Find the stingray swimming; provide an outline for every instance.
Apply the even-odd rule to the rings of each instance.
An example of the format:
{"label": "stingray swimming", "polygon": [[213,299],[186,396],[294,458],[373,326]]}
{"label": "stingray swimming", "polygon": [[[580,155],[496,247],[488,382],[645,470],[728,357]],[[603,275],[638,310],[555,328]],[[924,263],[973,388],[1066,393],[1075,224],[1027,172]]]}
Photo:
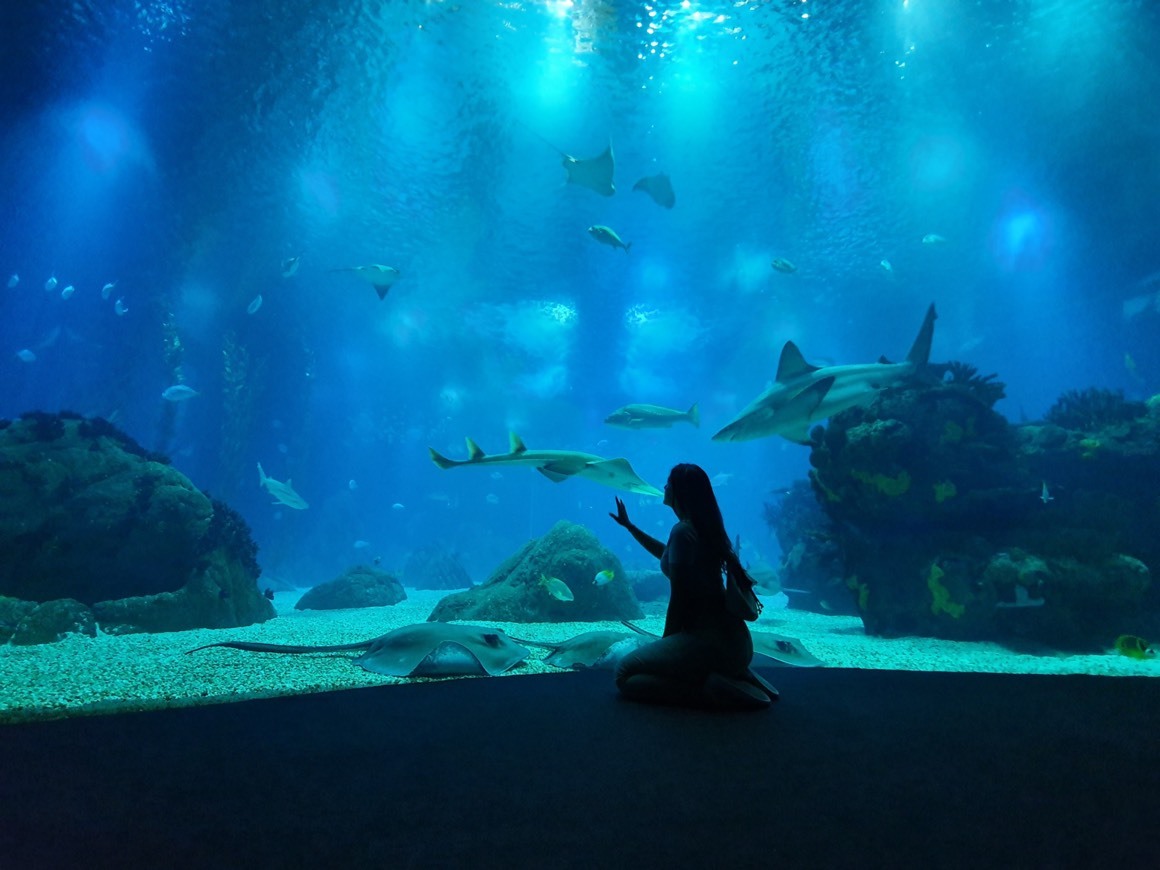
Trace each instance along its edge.
{"label": "stingray swimming", "polygon": [[567,182],[585,187],[603,196],[612,196],[615,192],[613,177],[615,161],[611,141],[601,154],[595,157],[585,159],[577,158],[558,148],[541,135],[534,134],[560,155],[562,165],[567,173]]}
{"label": "stingray swimming", "polygon": [[222,647],[254,652],[293,654],[364,650],[363,654],[352,661],[370,672],[399,677],[492,676],[505,672],[526,658],[530,651],[510,639],[500,630],[478,625],[456,625],[434,622],[405,626],[373,639],[347,644],[315,646],[289,645],[228,641],[204,645],[187,652],[191,653],[213,647]]}

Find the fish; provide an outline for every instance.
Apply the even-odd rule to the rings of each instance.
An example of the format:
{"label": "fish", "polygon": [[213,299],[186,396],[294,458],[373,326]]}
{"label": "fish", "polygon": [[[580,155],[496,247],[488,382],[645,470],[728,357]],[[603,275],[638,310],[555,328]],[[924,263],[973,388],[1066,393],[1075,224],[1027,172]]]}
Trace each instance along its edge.
{"label": "fish", "polygon": [[607,226],[597,225],[593,225],[588,228],[587,232],[597,241],[603,244],[609,245],[615,249],[621,247],[628,254],[633,242],[624,243],[620,238],[617,233]]}
{"label": "fish", "polygon": [[123,298],[118,298],[115,303],[114,307],[115,313],[119,316],[123,316],[128,313],[129,310],[125,303]]}
{"label": "fish", "polygon": [[606,459],[595,454],[566,450],[528,450],[518,435],[512,431],[509,436],[510,450],[507,454],[486,455],[471,438],[466,438],[468,460],[451,460],[429,447],[429,453],[434,463],[442,470],[472,465],[529,465],[554,482],[561,482],[572,477],[582,477],[612,488],[643,495],[662,496],[662,492],[638,476],[626,458]]}
{"label": "fish", "polygon": [[1043,480],[1041,489],[1040,500],[1045,504],[1055,499],[1049,492],[1048,486]]}
{"label": "fish", "polygon": [[713,476],[709,482],[714,489],[727,486],[734,476],[734,473],[722,472]]}
{"label": "fish", "polygon": [[565,602],[570,602],[574,601],[574,596],[570,588],[560,579],[541,574],[539,582],[546,590],[549,595],[557,600]]}
{"label": "fish", "polygon": [[921,243],[928,246],[937,246],[945,244],[947,240],[939,234],[931,233],[924,236]]}
{"label": "fish", "polygon": [[178,402],[190,399],[200,395],[199,392],[184,384],[178,384],[167,388],[161,393],[162,398],[172,402]]}
{"label": "fish", "polygon": [[401,503],[397,502],[391,505],[392,509],[396,511],[401,511],[405,509],[405,505]]}
{"label": "fish", "polygon": [[357,481],[351,478],[348,482],[348,488],[351,492],[357,490],[358,486]]}
{"label": "fish", "polygon": [[101,290],[101,299],[107,301],[111,293],[115,288],[117,281],[109,282],[104,285]]}
{"label": "fish", "polygon": [[611,582],[615,579],[615,574],[613,570],[609,569],[605,569],[598,572],[595,576],[593,584],[597,586],[604,586]]}
{"label": "fish", "polygon": [[605,418],[604,424],[630,429],[661,428],[670,428],[674,423],[687,422],[699,428],[700,420],[698,404],[694,403],[686,412],[649,404],[632,404],[621,407]]}
{"label": "fish", "polygon": [[809,444],[809,429],[816,423],[850,407],[869,405],[882,390],[906,380],[928,364],[937,313],[932,302],[904,363],[879,363],[816,367],[809,365],[793,341],[787,341],[782,349],[775,381],[730,422],[711,438],[715,441],[745,441],[777,435],[800,444]]}
{"label": "fish", "polygon": [[362,279],[372,284],[380,300],[385,300],[393,284],[400,276],[399,270],[393,267],[379,264],[370,264],[361,266],[333,268],[329,272],[354,272]]}
{"label": "fish", "polygon": [[297,256],[288,258],[282,261],[280,265],[282,276],[288,278],[293,276],[298,269],[301,257]]}
{"label": "fish", "polygon": [[879,264],[882,270],[888,274],[893,274],[893,267],[889,260],[886,259],[882,259]]}
{"label": "fish", "polygon": [[658,204],[667,209],[672,209],[675,204],[675,196],[669,176],[663,172],[659,174],[642,178],[635,183],[631,190],[645,192]]}
{"label": "fish", "polygon": [[1156,655],[1155,650],[1147,641],[1140,637],[1132,635],[1121,635],[1114,641],[1114,648],[1116,652],[1127,657],[1139,660],[1150,658]]}
{"label": "fish", "polygon": [[295,654],[352,651],[364,651],[353,662],[369,672],[399,677],[494,676],[505,672],[524,660],[531,651],[507,637],[501,630],[485,626],[428,622],[401,627],[376,638],[348,644],[321,646],[301,646],[229,641],[210,644],[187,651],[192,653],[215,647],[267,653]]}
{"label": "fish", "polygon": [[294,491],[291,480],[287,479],[284,483],[267,476],[259,461],[257,465],[260,486],[264,487],[275,500],[273,504],[280,504],[296,510],[303,510],[309,507],[308,503],[298,494]]}
{"label": "fish", "polygon": [[20,279],[18,274],[14,273],[9,277],[7,283],[7,287],[10,289],[15,288],[19,283]]}
{"label": "fish", "polygon": [[488,493],[485,497],[485,501],[489,504],[494,505],[498,505],[500,500],[498,496],[494,493]]}
{"label": "fish", "polygon": [[44,288],[45,292],[50,292],[54,290],[58,283],[56,276],[49,276],[51,277],[45,281]]}
{"label": "fish", "polygon": [[75,292],[75,286],[70,284],[63,288],[60,295],[63,300],[67,300],[72,297]]}
{"label": "fish", "polygon": [[782,258],[777,258],[772,261],[771,265],[774,270],[787,274],[791,274],[797,271],[797,266],[789,260]]}
{"label": "fish", "polygon": [[31,363],[37,360],[36,354],[32,350],[25,348],[16,352],[15,356],[21,361],[25,363]]}
{"label": "fish", "polygon": [[246,310],[248,314],[253,315],[259,310],[263,302],[263,298],[261,294],[258,294],[249,304]]}

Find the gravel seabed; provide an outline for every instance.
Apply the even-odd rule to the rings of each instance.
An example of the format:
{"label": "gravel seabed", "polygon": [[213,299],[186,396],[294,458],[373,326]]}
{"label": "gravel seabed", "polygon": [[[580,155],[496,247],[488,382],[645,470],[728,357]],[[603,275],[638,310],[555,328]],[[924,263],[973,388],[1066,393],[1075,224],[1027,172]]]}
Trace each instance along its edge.
{"label": "gravel seabed", "polygon": [[[350,662],[357,653],[273,655],[218,648],[185,654],[200,645],[229,640],[292,644],[342,644],[372,638],[402,626],[424,621],[444,592],[407,590],[408,599],[396,606],[337,611],[296,611],[292,607],[302,593],[280,593],[275,603],[279,616],[265,623],[233,629],[90,637],[74,635],[52,644],[36,646],[0,646],[0,723],[188,706],[425,680],[418,678],[398,678],[369,673]],[[1120,676],[1160,676],[1160,659],[1135,660],[1114,654],[1092,655],[1018,653],[994,643],[957,642],[918,637],[887,639],[865,636],[860,619],[779,609],[774,599],[753,628],[795,637],[827,666],[877,669]],[[553,642],[599,628],[621,627],[616,623],[497,624],[488,622],[514,637]],[[528,659],[504,676],[561,671],[542,663],[547,651],[534,647]],[[635,623],[658,634],[663,628],[663,604],[645,605],[647,617]]]}

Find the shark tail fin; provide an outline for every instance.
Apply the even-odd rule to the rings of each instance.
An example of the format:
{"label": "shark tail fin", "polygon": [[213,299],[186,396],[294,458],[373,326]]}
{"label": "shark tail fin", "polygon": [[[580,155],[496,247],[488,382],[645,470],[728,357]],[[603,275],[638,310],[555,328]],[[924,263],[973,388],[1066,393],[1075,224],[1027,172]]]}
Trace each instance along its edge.
{"label": "shark tail fin", "polygon": [[260,462],[257,465],[259,476],[259,485],[263,485],[266,479],[266,476]]}
{"label": "shark tail fin", "polygon": [[432,460],[440,469],[447,469],[456,464],[455,461],[449,459],[432,448],[429,447],[429,453]]}
{"label": "shark tail fin", "polygon": [[510,451],[513,454],[526,452],[527,449],[521,438],[516,433],[512,432],[509,433]]}
{"label": "shark tail fin", "polygon": [[465,440],[469,456],[467,461],[474,461],[483,459],[485,455],[484,451],[468,436]]}
{"label": "shark tail fin", "polygon": [[687,413],[689,420],[695,427],[699,428],[700,424],[700,416],[698,403],[693,403]]}
{"label": "shark tail fin", "polygon": [[630,249],[633,243],[632,242],[628,242],[624,244],[624,249],[627,255],[628,253],[629,255]]}
{"label": "shark tail fin", "polygon": [[933,338],[934,323],[937,318],[937,314],[933,303],[931,303],[925,316],[923,323],[915,340],[907,356],[907,361],[917,368],[928,365]]}

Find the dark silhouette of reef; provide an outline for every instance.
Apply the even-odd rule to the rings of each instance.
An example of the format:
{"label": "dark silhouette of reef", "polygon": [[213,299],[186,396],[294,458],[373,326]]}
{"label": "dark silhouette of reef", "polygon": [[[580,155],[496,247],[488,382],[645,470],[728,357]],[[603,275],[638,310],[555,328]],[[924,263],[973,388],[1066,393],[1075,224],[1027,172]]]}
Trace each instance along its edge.
{"label": "dark silhouette of reef", "polygon": [[973,367],[953,363],[943,367],[944,380],[884,392],[869,409],[848,409],[811,433],[810,506],[800,483],[768,505],[766,517],[786,553],[780,572],[793,606],[859,614],[868,633],[886,636],[913,634],[965,639],[1028,640],[1077,649],[1108,648],[1121,633],[1155,637],[1160,631],[1160,595],[1150,570],[1160,564],[1160,497],[1160,401],[1128,402],[1120,394],[1098,389],[1065,393],[1042,422],[1014,426],[992,409],[1004,389],[992,374],[981,378]]}
{"label": "dark silhouette of reef", "polygon": [[42,642],[72,631],[93,634],[97,626],[107,633],[180,630],[201,627],[237,627],[273,617],[273,607],[258,591],[257,547],[244,520],[229,507],[201,492],[163,457],[146,450],[106,420],[67,413],[32,412],[15,421],[0,421],[0,642]]}

